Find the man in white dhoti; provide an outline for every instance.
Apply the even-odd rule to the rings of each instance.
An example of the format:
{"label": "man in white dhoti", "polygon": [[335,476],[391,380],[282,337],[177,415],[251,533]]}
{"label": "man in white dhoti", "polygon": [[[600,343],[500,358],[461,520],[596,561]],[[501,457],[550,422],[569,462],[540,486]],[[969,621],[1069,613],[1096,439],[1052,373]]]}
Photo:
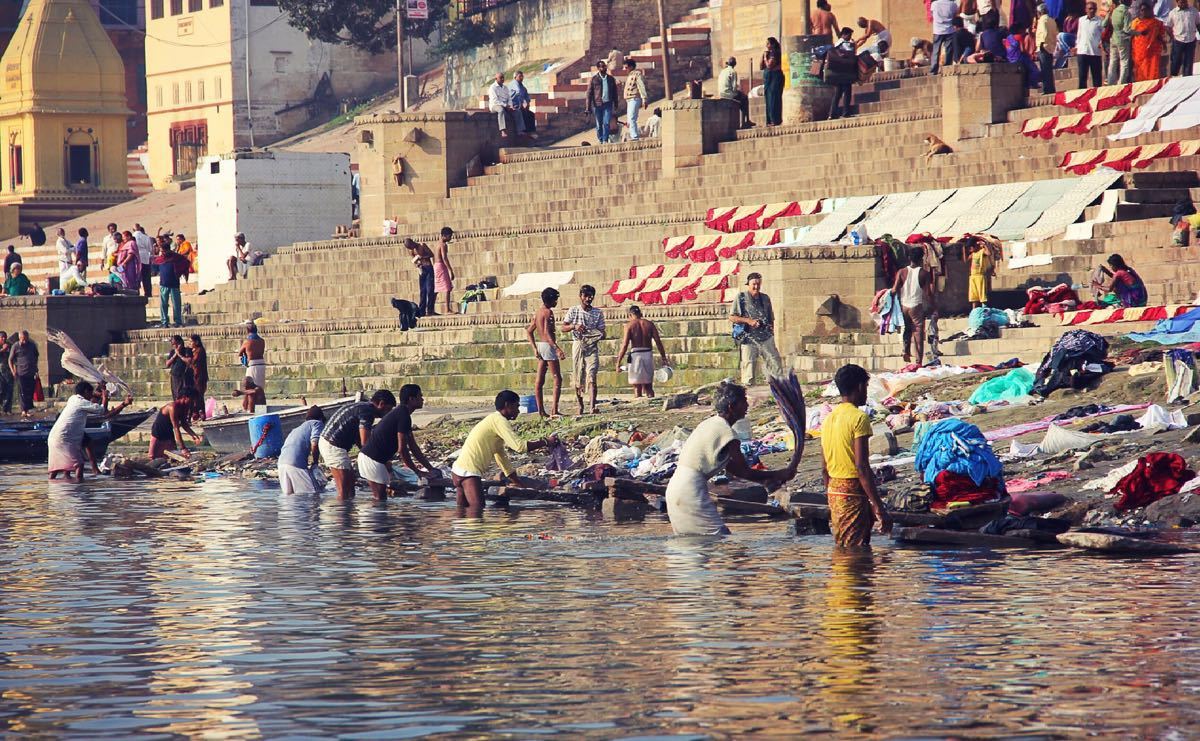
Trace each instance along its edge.
{"label": "man in white dhoti", "polygon": [[256,324],[252,321],[247,321],[245,325],[247,329],[247,336],[239,350],[239,358],[246,369],[245,376],[253,380],[255,387],[265,390],[265,381],[266,365],[264,357],[265,353],[265,341],[257,332]]}
{"label": "man in white dhoti", "polygon": [[652,343],[656,344],[664,366],[669,366],[669,361],[658,328],[652,321],[644,319],[640,308],[635,305],[628,308],[630,319],[624,329],[624,334],[616,365],[618,373],[628,350],[629,363],[627,376],[629,384],[634,388],[636,396],[640,398],[644,395],[650,398],[654,397],[653,383],[655,370]]}
{"label": "man in white dhoti", "polygon": [[666,488],[667,513],[676,535],[724,535],[730,533],[719,513],[716,504],[708,490],[708,479],[722,470],[731,476],[772,486],[781,485],[795,476],[799,461],[800,445],[796,449],[788,466],[778,470],[753,470],[743,456],[740,441],[731,427],[746,416],[748,405],[745,388],[730,381],[721,382],[714,395],[714,408],[717,414],[699,424],[685,442],[679,456],[677,468]]}
{"label": "man in white dhoti", "polygon": [[[85,454],[83,442],[88,415],[102,415],[108,418],[115,416],[132,403],[132,396],[127,396],[123,402],[112,410],[107,410],[107,390],[103,391],[102,402],[98,404],[93,401],[94,387],[89,381],[79,381],[75,387],[75,391],[54,423],[48,438],[48,470],[50,479],[56,479],[61,472],[67,480],[73,477],[82,482]],[[93,470],[99,473],[96,461],[92,459]]]}

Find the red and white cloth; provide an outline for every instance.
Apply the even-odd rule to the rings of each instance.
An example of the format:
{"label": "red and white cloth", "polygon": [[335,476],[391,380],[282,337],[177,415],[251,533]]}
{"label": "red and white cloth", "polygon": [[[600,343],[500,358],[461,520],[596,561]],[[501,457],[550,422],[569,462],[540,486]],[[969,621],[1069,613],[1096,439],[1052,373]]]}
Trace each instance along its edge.
{"label": "red and white cloth", "polygon": [[1164,158],[1187,156],[1194,156],[1200,153],[1200,140],[1183,141],[1096,150],[1081,150],[1067,153],[1060,164],[1060,169],[1079,175],[1085,175],[1102,166],[1115,170],[1127,172],[1134,168],[1145,168],[1152,161]]}
{"label": "red and white cloth", "polygon": [[725,206],[708,209],[704,223],[708,228],[728,233],[769,228],[778,218],[816,214],[820,212],[823,198],[804,201],[788,201],[770,204],[745,206]]}
{"label": "red and white cloth", "polygon": [[1028,137],[1050,139],[1066,133],[1083,134],[1101,126],[1126,122],[1135,116],[1139,109],[1135,107],[1126,107],[1107,110],[1094,113],[1090,112],[1061,116],[1054,116],[1029,119],[1023,123],[1022,134]]}
{"label": "red and white cloth", "polygon": [[1070,107],[1083,112],[1096,112],[1124,106],[1138,97],[1156,92],[1168,81],[1164,78],[1133,83],[1066,91],[1056,93],[1054,101],[1056,105]]}
{"label": "red and white cloth", "polygon": [[1060,319],[1060,324],[1073,326],[1123,322],[1146,321],[1155,321],[1175,317],[1196,307],[1189,304],[1174,304],[1157,306],[1084,310],[1063,313]]}

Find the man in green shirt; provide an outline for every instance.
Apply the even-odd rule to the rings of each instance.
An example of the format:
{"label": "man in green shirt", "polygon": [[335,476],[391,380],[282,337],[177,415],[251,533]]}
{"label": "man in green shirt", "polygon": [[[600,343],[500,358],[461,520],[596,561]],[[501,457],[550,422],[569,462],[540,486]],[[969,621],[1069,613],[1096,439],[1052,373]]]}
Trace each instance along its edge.
{"label": "man in green shirt", "polygon": [[1112,31],[1109,41],[1109,58],[1107,74],[1107,83],[1111,85],[1116,84],[1126,84],[1131,82],[1131,21],[1129,9],[1130,0],[1115,0],[1115,3],[1106,21],[1106,27]]}
{"label": "man in green shirt", "polygon": [[9,277],[6,278],[4,285],[5,294],[8,296],[19,296],[35,294],[35,291],[29,278],[23,274],[23,266],[19,263],[14,263],[11,267]]}

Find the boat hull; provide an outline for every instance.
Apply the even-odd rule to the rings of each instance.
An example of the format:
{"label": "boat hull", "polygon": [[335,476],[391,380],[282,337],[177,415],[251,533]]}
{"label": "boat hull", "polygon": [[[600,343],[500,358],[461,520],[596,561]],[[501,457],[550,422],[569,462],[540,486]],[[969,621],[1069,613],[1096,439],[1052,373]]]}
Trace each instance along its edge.
{"label": "boat hull", "polygon": [[[248,421],[255,416],[246,412],[201,422],[198,426],[202,432],[206,441],[215,451],[224,454],[246,451],[251,447],[252,443],[249,438]],[[280,419],[284,438],[304,422],[310,407],[305,406],[274,409],[269,407],[266,413],[279,415]],[[354,397],[348,397],[319,405],[328,417],[347,404],[356,402]]]}

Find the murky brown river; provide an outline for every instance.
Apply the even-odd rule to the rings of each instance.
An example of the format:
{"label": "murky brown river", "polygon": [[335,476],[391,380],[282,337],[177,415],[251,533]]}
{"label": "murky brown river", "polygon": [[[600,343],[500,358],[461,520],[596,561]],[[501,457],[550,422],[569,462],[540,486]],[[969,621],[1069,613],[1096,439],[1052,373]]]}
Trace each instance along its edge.
{"label": "murky brown river", "polygon": [[453,506],[409,501],[337,503],[332,497],[285,497],[271,484],[230,479],[149,485],[97,480],[82,487],[44,482],[40,468],[0,466],[0,728],[15,736],[449,737],[732,738],[799,734],[917,736],[1083,735],[1193,737],[1200,728],[1200,642],[1197,638],[1200,560],[1190,557],[1140,561],[1078,555],[911,550],[883,541],[868,555],[835,554],[828,538],[791,539],[782,524],[734,524],[735,537],[720,541],[673,539],[664,518],[624,525],[555,505],[489,511],[481,521],[457,520]]}

